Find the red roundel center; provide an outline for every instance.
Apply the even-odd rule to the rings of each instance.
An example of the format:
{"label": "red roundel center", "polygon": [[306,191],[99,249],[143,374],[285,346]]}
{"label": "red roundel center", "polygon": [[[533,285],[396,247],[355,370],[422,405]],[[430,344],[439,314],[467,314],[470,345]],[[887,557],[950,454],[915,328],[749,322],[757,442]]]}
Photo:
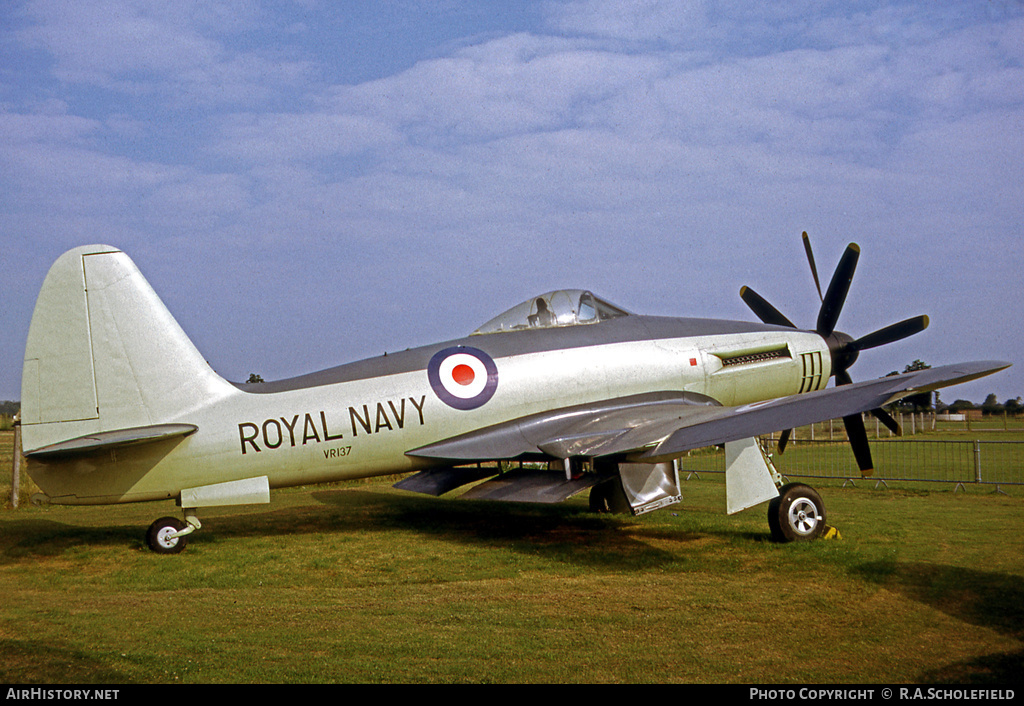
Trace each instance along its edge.
{"label": "red roundel center", "polygon": [[471,384],[475,378],[475,374],[471,366],[463,364],[458,364],[452,370],[452,377],[456,383],[465,386]]}

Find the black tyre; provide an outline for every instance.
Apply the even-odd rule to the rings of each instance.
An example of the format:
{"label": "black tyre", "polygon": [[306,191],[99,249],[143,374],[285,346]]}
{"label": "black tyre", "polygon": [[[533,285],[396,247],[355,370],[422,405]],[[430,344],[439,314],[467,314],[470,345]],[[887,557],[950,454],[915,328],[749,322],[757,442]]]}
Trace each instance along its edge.
{"label": "black tyre", "polygon": [[186,528],[186,524],[182,520],[172,517],[165,517],[155,521],[149,528],[146,536],[147,544],[152,551],[162,554],[175,554],[183,551],[187,543],[186,536],[171,538],[171,535]]}
{"label": "black tyre", "polygon": [[768,510],[768,520],[773,540],[781,542],[803,541],[815,539],[822,535],[826,527],[826,515],[823,501],[818,493],[811,487],[801,483],[791,483],[780,488],[780,494],[770,502]]}

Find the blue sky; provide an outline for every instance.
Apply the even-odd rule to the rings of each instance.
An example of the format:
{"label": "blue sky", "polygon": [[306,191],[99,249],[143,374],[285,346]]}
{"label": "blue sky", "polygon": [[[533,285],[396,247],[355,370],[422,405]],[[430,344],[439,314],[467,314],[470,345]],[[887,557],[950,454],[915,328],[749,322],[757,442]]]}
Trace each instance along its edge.
{"label": "blue sky", "polygon": [[999,358],[1017,363],[1009,372],[944,392],[943,399],[1024,396],[1024,287],[1024,6],[1017,2],[687,2],[653,0],[545,2],[393,2],[40,0],[4,3],[0,18],[0,399],[19,399],[22,352],[35,297],[51,261],[68,248],[95,241],[121,247],[132,257],[213,367],[230,379],[286,377],[389,351],[458,337],[533,293],[583,286],[636,313],[754,319],[737,295],[741,285],[751,285],[801,326],[813,327],[818,302],[799,236],[807,229],[826,279],[849,241],[860,243],[862,257],[839,328],[855,337],[912,315],[929,314],[932,326],[914,338],[863,354],[851,371],[856,380],[884,375],[919,358],[933,364]]}

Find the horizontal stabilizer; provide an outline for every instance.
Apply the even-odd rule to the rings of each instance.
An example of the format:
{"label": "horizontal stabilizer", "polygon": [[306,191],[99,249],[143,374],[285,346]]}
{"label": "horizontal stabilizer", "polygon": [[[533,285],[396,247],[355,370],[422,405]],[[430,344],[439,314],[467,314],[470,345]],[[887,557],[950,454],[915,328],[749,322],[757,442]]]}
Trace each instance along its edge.
{"label": "horizontal stabilizer", "polygon": [[184,437],[197,431],[197,426],[189,424],[160,424],[148,426],[99,432],[48,445],[25,453],[26,458],[55,458],[96,452],[113,448],[160,441],[176,437]]}

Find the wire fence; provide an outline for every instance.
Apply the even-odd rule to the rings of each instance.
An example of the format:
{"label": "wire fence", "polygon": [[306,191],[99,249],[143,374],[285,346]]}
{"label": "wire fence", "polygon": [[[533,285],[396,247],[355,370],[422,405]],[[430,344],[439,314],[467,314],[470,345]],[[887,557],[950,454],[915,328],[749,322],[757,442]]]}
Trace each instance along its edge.
{"label": "wire fence", "polygon": [[[873,439],[869,442],[875,467],[871,480],[949,483],[958,485],[983,484],[998,486],[1024,485],[1024,441],[887,439]],[[848,443],[844,440],[792,440],[782,455],[773,449],[771,439],[765,438],[762,442],[778,472],[787,477],[808,478],[854,481],[862,478]],[[681,477],[694,473],[725,473],[725,454],[722,448],[699,449],[681,460],[679,465]]]}
{"label": "wire fence", "polygon": [[[1024,415],[995,414],[983,416],[972,415],[938,414],[931,412],[909,413],[895,412],[892,415],[902,429],[903,438],[912,437],[916,435],[939,432],[944,433],[972,433],[1005,432],[1024,433]],[[794,431],[795,436],[813,440],[834,440],[838,438],[845,438],[845,428],[842,419],[832,419],[802,427]],[[884,426],[877,417],[866,413],[862,415],[868,437],[882,439],[895,439],[896,435]]]}

